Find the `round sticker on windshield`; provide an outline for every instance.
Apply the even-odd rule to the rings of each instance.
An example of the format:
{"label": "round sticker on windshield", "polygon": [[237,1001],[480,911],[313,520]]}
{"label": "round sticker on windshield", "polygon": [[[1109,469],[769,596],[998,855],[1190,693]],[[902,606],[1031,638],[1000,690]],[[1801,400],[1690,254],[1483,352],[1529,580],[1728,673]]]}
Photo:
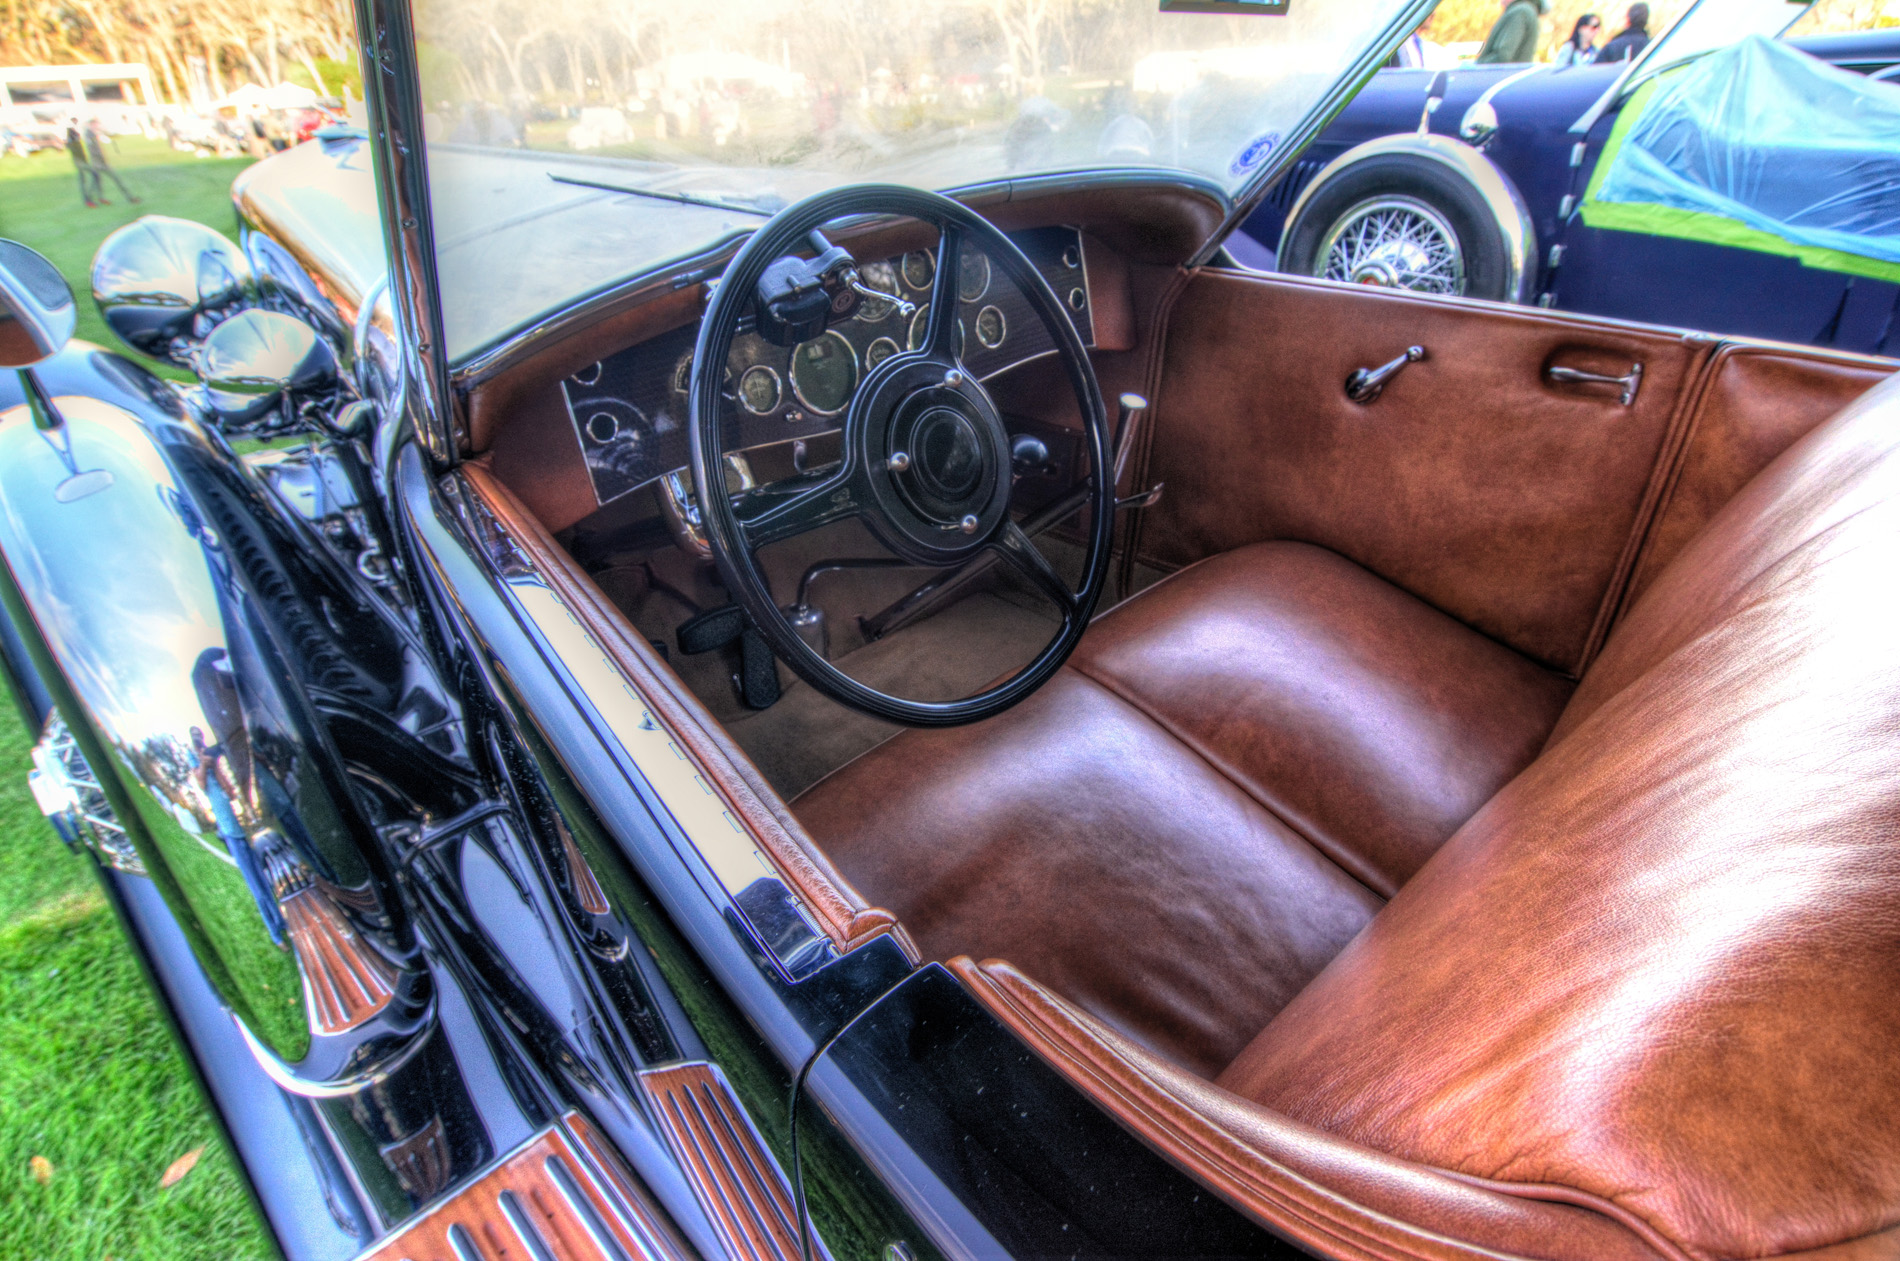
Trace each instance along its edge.
{"label": "round sticker on windshield", "polygon": [[1280,137],[1278,132],[1270,132],[1257,137],[1244,146],[1230,164],[1230,174],[1237,176],[1244,174],[1257,166],[1269,156],[1278,144]]}

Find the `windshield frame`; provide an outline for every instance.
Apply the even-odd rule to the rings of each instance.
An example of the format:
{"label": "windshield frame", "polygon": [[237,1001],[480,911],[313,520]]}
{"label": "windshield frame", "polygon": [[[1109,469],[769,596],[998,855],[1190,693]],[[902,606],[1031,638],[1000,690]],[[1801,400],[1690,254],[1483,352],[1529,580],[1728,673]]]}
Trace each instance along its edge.
{"label": "windshield frame", "polygon": [[[430,188],[413,4],[408,0],[354,0],[364,67],[364,94],[397,330],[402,388],[397,402],[439,468],[451,466],[467,449],[466,419],[453,404],[453,388],[477,385],[574,327],[662,293],[715,278],[753,228],[740,229],[611,284],[578,296],[557,310],[541,313],[454,364],[448,358]],[[1406,0],[1295,125],[1266,161],[1232,194],[1215,181],[1187,170],[1152,167],[1100,167],[1011,176],[940,190],[977,210],[1020,194],[1131,183],[1169,184],[1209,196],[1224,209],[1223,220],[1186,262],[1199,267],[1217,256],[1221,244],[1295,164],[1302,153],[1437,5],[1437,0]],[[1325,0],[1291,0],[1316,5]]]}

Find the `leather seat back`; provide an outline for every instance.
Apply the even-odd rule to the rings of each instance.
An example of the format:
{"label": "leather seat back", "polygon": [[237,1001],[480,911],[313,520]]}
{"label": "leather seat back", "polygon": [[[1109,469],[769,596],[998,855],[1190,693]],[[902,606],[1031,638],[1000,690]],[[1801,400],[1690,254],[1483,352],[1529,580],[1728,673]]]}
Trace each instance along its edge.
{"label": "leather seat back", "polygon": [[1900,1217],[1900,800],[1900,384],[1886,384],[1799,442],[1752,482],[1648,587],[1585,676],[1543,754],[1471,819],[1220,1077],[1221,1086],[1331,1134],[1520,1195],[1579,1204],[1620,1219],[1665,1251],[1759,1257],[1870,1239]]}

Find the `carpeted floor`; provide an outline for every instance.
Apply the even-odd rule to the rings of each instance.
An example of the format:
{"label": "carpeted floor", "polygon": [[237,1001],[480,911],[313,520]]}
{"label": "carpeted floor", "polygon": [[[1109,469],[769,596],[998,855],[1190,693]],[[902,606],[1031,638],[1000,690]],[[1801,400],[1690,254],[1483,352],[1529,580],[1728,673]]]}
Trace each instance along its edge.
{"label": "carpeted floor", "polygon": [[[748,709],[739,698],[737,647],[690,655],[678,651],[676,628],[696,612],[729,603],[711,568],[670,546],[651,551],[621,555],[594,569],[594,578],[647,639],[663,646],[669,663],[759,767],[773,787],[788,801],[825,775],[897,733],[900,728],[834,702],[780,665],[781,699],[765,710]],[[832,663],[861,683],[909,699],[940,701],[969,695],[1024,666],[1046,645],[1057,629],[1054,607],[999,570],[949,607],[874,643],[864,643],[857,618],[877,612],[929,577],[930,570],[839,570],[821,575],[811,585],[811,603],[824,612]],[[775,590],[784,604],[792,602],[799,574],[816,559],[881,555],[876,544],[841,527],[798,538],[767,559]]]}

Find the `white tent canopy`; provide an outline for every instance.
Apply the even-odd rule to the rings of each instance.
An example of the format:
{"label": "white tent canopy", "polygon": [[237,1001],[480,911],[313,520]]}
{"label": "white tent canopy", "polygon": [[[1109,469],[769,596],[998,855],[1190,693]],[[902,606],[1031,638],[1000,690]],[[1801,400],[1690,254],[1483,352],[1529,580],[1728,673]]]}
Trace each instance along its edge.
{"label": "white tent canopy", "polygon": [[233,108],[242,111],[259,109],[270,110],[289,110],[313,107],[318,99],[316,92],[284,81],[267,89],[249,82],[211,103],[213,109]]}

